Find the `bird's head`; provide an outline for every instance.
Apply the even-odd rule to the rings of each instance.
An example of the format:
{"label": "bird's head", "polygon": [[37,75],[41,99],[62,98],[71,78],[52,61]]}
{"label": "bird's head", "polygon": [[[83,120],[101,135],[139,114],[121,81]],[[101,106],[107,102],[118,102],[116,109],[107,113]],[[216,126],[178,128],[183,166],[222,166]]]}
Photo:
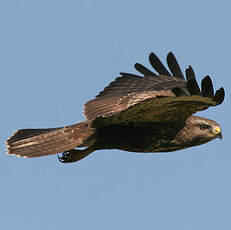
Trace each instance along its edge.
{"label": "bird's head", "polygon": [[187,140],[188,143],[191,143],[192,147],[194,145],[199,145],[210,141],[216,138],[222,139],[222,135],[221,128],[218,123],[214,121],[209,119],[196,116],[190,116],[186,121],[186,125],[184,129],[184,135]]}

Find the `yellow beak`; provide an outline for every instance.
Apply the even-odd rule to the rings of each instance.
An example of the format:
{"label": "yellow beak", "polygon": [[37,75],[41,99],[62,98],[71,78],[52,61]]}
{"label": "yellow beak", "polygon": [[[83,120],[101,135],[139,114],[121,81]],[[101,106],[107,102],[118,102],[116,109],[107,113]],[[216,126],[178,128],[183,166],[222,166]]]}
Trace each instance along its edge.
{"label": "yellow beak", "polygon": [[214,131],[214,134],[219,134],[221,131],[220,127],[216,127]]}
{"label": "yellow beak", "polygon": [[219,138],[222,140],[222,136],[221,129],[220,127],[216,127],[214,130],[214,135],[218,136],[216,137]]}

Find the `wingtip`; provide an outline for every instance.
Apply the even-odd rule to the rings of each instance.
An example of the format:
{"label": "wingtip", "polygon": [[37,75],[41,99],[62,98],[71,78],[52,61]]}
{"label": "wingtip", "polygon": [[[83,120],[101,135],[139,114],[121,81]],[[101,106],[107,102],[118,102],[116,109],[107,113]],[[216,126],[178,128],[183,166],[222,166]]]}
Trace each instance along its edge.
{"label": "wingtip", "polygon": [[221,87],[221,88],[217,90],[213,98],[213,99],[217,104],[218,105],[222,104],[224,100],[225,96],[225,91],[223,87]]}
{"label": "wingtip", "polygon": [[174,54],[170,51],[170,53],[169,51],[166,57],[167,63],[174,58],[175,58]]}
{"label": "wingtip", "polygon": [[188,81],[192,79],[196,79],[195,73],[191,65],[190,65],[186,68],[185,73],[187,82]]}
{"label": "wingtip", "polygon": [[151,52],[149,55],[149,57],[152,56],[156,56],[154,52]]}
{"label": "wingtip", "polygon": [[135,63],[135,65],[134,66],[137,71],[145,76],[158,76],[156,74],[143,65],[139,63]]}
{"label": "wingtip", "polygon": [[202,94],[204,97],[208,97],[213,98],[214,96],[214,91],[212,81],[210,77],[211,76],[206,75],[208,76],[204,77],[201,83]]}
{"label": "wingtip", "polygon": [[175,56],[172,51],[169,51],[167,55],[167,59],[169,56],[174,56],[175,58]]}

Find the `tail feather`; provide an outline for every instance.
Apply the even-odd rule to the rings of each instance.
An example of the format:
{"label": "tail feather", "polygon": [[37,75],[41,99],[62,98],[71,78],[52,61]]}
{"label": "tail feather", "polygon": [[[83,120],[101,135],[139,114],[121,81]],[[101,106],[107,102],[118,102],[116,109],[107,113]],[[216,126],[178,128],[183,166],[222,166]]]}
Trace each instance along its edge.
{"label": "tail feather", "polygon": [[20,156],[27,158],[37,157],[54,154],[67,151],[77,147],[82,144],[94,133],[94,129],[89,127],[88,122],[83,122],[81,123],[64,127],[49,129],[27,129],[17,130],[6,142],[8,153],[9,154]]}
{"label": "tail feather", "polygon": [[61,128],[53,128],[49,129],[21,129],[16,131],[7,141],[8,143],[12,143],[22,140],[26,141],[25,140],[25,139],[36,136],[43,134],[45,134],[55,130],[59,130]]}

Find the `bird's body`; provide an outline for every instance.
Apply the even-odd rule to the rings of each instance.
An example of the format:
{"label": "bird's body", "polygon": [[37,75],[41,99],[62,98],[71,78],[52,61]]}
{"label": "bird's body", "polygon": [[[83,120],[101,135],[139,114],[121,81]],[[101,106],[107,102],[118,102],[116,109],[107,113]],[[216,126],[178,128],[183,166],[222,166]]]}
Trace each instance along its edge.
{"label": "bird's body", "polygon": [[[167,57],[168,66],[172,74],[170,74],[155,54],[151,53],[149,58],[152,67],[158,72],[159,76],[142,65],[137,63],[134,67],[145,76],[143,77],[126,73],[121,73],[122,77],[118,78],[108,86],[94,99],[85,104],[84,110],[86,121],[70,126],[52,129],[34,129],[18,130],[7,140],[8,152],[15,155],[23,156],[28,158],[54,154],[60,152],[64,152],[62,157],[58,158],[64,163],[73,162],[83,158],[96,150],[103,149],[118,149],[133,152],[167,152],[174,151],[202,144],[217,138],[221,138],[221,128],[215,121],[191,115],[198,111],[204,110],[211,106],[215,106],[221,104],[224,99],[224,88],[218,89],[214,95],[212,81],[208,75],[202,80],[201,89],[198,87],[192,67],[186,69],[186,81],[173,54],[169,53]],[[83,150],[74,149],[80,147],[87,147]]]}
{"label": "bird's body", "polygon": [[[204,131],[198,132],[198,135],[193,138],[194,130],[200,130],[199,125],[203,125],[209,123],[214,125],[215,128],[220,126],[214,121],[195,116],[190,116],[185,122],[179,123],[152,123],[136,125],[113,125],[107,126],[97,129],[93,136],[94,136],[94,143],[95,149],[118,149],[126,151],[135,152],[151,153],[152,152],[167,152],[179,150],[190,147],[202,144],[208,142],[214,138],[213,132],[214,132],[212,127],[207,131],[212,134],[207,136],[204,135]],[[220,132],[218,136],[221,136]]]}
{"label": "bird's body", "polygon": [[183,128],[184,124],[169,124],[167,127],[163,124],[159,123],[155,124],[156,123],[151,123],[147,125],[134,126],[130,125],[129,126],[113,125],[104,127],[97,130],[97,135],[98,141],[96,142],[96,146],[99,146],[99,149],[118,149],[133,152],[158,152],[173,151],[178,149],[176,137],[180,130]]}

